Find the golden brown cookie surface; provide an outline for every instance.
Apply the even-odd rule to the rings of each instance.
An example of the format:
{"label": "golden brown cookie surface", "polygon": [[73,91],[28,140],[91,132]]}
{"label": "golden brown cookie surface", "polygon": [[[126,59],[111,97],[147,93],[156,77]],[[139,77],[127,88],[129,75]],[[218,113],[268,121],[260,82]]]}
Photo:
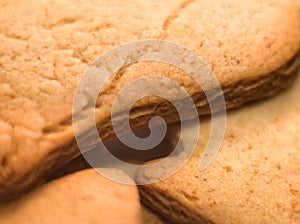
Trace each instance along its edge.
{"label": "golden brown cookie surface", "polygon": [[[16,201],[0,205],[0,223],[19,224],[36,224],[41,223],[48,224],[58,223],[67,224],[98,223],[117,224],[121,223],[125,224],[132,223],[137,224],[141,223],[141,211],[138,192],[135,186],[122,185],[109,180],[105,178],[92,169],[89,169],[71,174],[48,183],[33,191]],[[129,178],[122,172],[115,170],[108,171],[121,178]]]}
{"label": "golden brown cookie surface", "polygon": [[[237,223],[300,223],[300,143],[299,138],[300,124],[299,120],[300,112],[299,88],[300,82],[300,76],[296,81],[290,89],[276,97],[243,108],[239,110],[228,113],[225,137],[215,160],[206,170],[200,171],[199,164],[205,145],[209,136],[210,123],[205,121],[201,123],[200,143],[195,154],[185,166],[177,173],[165,181],[156,184],[141,186],[141,197],[147,205],[176,223]],[[166,171],[162,169],[154,172],[140,173],[140,178],[152,178]]]}
{"label": "golden brown cookie surface", "polygon": [[[289,84],[291,81],[290,72],[271,73],[282,67],[296,55],[300,45],[299,12],[292,2],[267,0],[258,1],[254,4],[237,1],[159,1],[155,2],[145,1],[90,1],[64,1],[1,1],[0,6],[0,160],[0,201],[8,200],[22,194],[46,179],[49,174],[75,157],[79,154],[74,138],[71,121],[72,105],[75,90],[79,80],[86,68],[102,53],[122,43],[143,39],[164,39],[178,43],[202,57],[212,69],[227,94],[228,106],[233,107],[241,105],[246,101],[257,99],[274,94]],[[191,78],[179,69],[172,66],[156,62],[143,62],[124,68],[106,87],[108,95],[103,96],[96,110],[98,123],[106,123],[109,117],[107,111],[117,90],[136,77],[156,73],[170,77],[182,85],[197,101],[204,95],[194,84]],[[143,114],[153,114],[152,102],[144,102]],[[145,125],[138,116],[135,122],[137,127]],[[199,113],[207,113],[207,107],[199,107]],[[110,138],[110,132],[105,130],[107,134],[106,138]],[[258,89],[265,90],[259,93]]]}

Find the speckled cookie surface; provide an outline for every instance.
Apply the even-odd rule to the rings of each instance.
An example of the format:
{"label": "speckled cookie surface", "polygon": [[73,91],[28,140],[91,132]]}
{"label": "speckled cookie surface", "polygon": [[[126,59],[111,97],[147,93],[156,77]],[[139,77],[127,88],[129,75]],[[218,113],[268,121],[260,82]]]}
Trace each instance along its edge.
{"label": "speckled cookie surface", "polygon": [[[4,201],[22,194],[45,180],[49,174],[75,157],[79,154],[74,138],[71,121],[72,105],[75,90],[79,80],[86,68],[102,53],[109,50],[113,47],[126,42],[143,39],[163,39],[175,42],[184,46],[202,57],[212,69],[224,90],[227,97],[228,108],[238,106],[245,102],[272,95],[288,85],[291,81],[291,71],[284,67],[298,53],[300,42],[300,27],[299,11],[295,6],[293,1],[262,0],[253,2],[229,1],[172,1],[72,1],[68,0],[56,1],[0,1],[0,200]],[[127,67],[114,76],[113,80],[107,83],[106,89],[108,94],[103,96],[96,109],[97,123],[105,123],[108,119],[108,109],[117,90],[136,77],[156,73],[170,77],[188,89],[189,94],[197,96],[203,94],[188,75],[175,67],[157,62],[144,62]],[[141,111],[146,114],[152,114],[151,102],[144,102],[145,108]],[[136,127],[146,125],[137,117]],[[199,107],[199,113],[207,113],[207,109]],[[110,137],[109,132],[105,130],[106,138]]]}
{"label": "speckled cookie surface", "polygon": [[[213,223],[217,224],[226,223],[238,224],[242,223],[249,224],[256,223],[273,224],[288,223],[295,224],[300,223],[300,142],[299,138],[300,126],[299,118],[300,114],[300,102],[299,98],[300,90],[300,77],[297,77],[297,81],[293,84],[292,88],[280,95],[262,102],[254,104],[228,114],[226,131],[224,140],[215,160],[206,170],[199,171],[199,164],[203,150],[209,135],[210,123],[206,121],[201,122],[201,132],[199,144],[197,151],[187,164],[177,173],[165,181],[156,184],[141,186],[141,194],[144,202],[153,209],[176,223]],[[166,171],[162,169],[155,172],[140,173],[140,178],[152,178]]]}

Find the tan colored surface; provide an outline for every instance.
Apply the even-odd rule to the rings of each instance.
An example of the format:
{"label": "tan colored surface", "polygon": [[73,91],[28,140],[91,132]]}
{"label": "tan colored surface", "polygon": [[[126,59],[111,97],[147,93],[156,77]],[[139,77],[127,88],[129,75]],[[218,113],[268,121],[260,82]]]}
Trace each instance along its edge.
{"label": "tan colored surface", "polygon": [[[253,4],[249,2],[236,0],[216,1],[175,1],[171,0],[163,1],[73,1],[69,0],[45,1],[17,1],[5,0],[0,2],[0,157],[0,200],[7,200],[16,197],[42,182],[54,171],[78,155],[71,124],[71,110],[74,93],[78,81],[88,65],[102,53],[119,44],[140,39],[166,39],[183,45],[200,56],[210,65],[220,82],[227,97],[228,107],[239,106],[245,102],[274,94],[289,84],[291,79],[286,72],[271,73],[287,63],[299,51],[300,37],[300,29],[299,12],[292,1],[260,0]],[[180,70],[168,65],[156,62],[146,62],[133,65],[120,71],[104,90],[104,94],[97,104],[97,123],[106,125],[108,121],[110,105],[118,89],[138,76],[153,74],[165,75],[179,82],[192,95],[199,96],[199,113],[207,113],[207,101],[201,101],[203,94],[195,85],[189,77]],[[152,114],[156,105],[146,100],[142,105],[146,105],[141,114]],[[134,126],[142,126],[146,124],[145,119],[141,119],[137,116]],[[111,135],[108,129],[102,130],[107,140]],[[172,119],[171,110],[166,115]]]}
{"label": "tan colored surface", "polygon": [[[156,184],[141,187],[142,197],[146,203],[158,212],[178,223],[203,223],[207,220],[217,224],[222,223],[242,223],[246,224],[255,223],[286,223],[295,224],[300,223],[300,141],[299,137],[300,129],[300,75],[291,89],[276,97],[244,108],[240,110],[229,113],[225,138],[216,159],[209,168],[203,171],[198,170],[201,153],[208,137],[209,122],[201,122],[201,129],[200,144],[198,150],[188,163],[177,173],[166,181]],[[142,178],[150,178],[154,175],[158,175],[165,170],[157,170],[156,174],[147,172]]]}
{"label": "tan colored surface", "polygon": [[[0,224],[52,224],[56,223],[67,224],[81,224],[85,223],[94,224],[98,223],[101,224],[137,224],[141,223],[141,211],[138,193],[135,186],[121,185],[106,179],[93,170],[89,169],[69,175],[48,183],[30,193],[24,197],[17,201],[0,205]],[[109,170],[121,178],[129,178],[121,172],[114,170]]]}

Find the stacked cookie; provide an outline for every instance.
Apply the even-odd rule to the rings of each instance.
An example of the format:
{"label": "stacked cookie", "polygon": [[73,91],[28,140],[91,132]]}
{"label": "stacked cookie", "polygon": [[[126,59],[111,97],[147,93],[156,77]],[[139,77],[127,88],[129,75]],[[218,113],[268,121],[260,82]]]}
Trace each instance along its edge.
{"label": "stacked cookie", "polygon": [[[0,6],[0,192],[0,201],[6,203],[11,200],[19,199],[1,207],[0,223],[30,223],[37,219],[45,220],[45,224],[53,221],[51,217],[42,213],[32,219],[25,215],[34,209],[29,204],[40,206],[59,197],[66,198],[60,207],[50,207],[58,217],[65,217],[65,224],[75,220],[79,222],[104,223],[137,223],[139,210],[138,199],[134,187],[126,187],[108,182],[91,171],[83,171],[47,184],[32,192],[33,188],[42,185],[62,167],[80,155],[74,135],[72,120],[72,106],[77,85],[84,72],[99,55],[120,44],[145,39],[154,39],[171,41],[183,46],[203,59],[211,69],[222,88],[228,109],[274,95],[291,85],[298,70],[300,42],[300,14],[297,1],[272,0],[243,2],[235,0],[211,1],[199,0],[151,2],[147,1],[96,1],[92,2],[63,0],[59,1],[36,1],[22,2],[1,1]],[[196,153],[182,170],[165,182],[140,187],[144,203],[174,222],[185,223],[213,222],[218,223],[254,223],[299,222],[298,187],[299,153],[297,139],[297,81],[289,91],[278,97],[229,114],[225,138],[219,155],[210,168],[200,173],[197,167],[207,134],[205,131],[200,133],[202,139]],[[95,120],[102,140],[111,140],[114,136],[110,119],[112,102],[119,91],[137,78],[154,74],[172,79],[185,89],[194,101],[200,115],[209,114],[209,106],[203,91],[187,73],[176,66],[156,61],[146,61],[131,64],[113,74],[106,83],[95,105]],[[170,124],[178,119],[171,106],[160,99],[149,97],[134,105],[130,119],[133,129],[145,128],[149,119],[155,115],[163,115]],[[99,208],[105,218],[94,218],[92,209],[90,219],[82,218],[81,205],[86,208]],[[151,178],[164,170],[158,170],[156,174],[140,171],[138,179]],[[133,213],[118,220],[118,214],[123,214],[126,203]],[[71,186],[80,181],[77,193]],[[108,213],[109,208],[115,208],[115,214]],[[112,191],[96,190],[102,186]],[[85,178],[94,185],[84,184]],[[280,195],[276,201],[273,194]],[[208,122],[203,126],[210,128]],[[117,114],[123,114],[121,109]],[[88,192],[94,192],[92,196]]]}

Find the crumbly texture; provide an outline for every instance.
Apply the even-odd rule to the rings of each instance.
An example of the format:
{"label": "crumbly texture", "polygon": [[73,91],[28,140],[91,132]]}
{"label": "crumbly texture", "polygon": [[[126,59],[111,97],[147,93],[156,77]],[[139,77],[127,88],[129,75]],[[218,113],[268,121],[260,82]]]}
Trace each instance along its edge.
{"label": "crumbly texture", "polygon": [[[124,185],[116,183],[105,178],[92,169],[87,169],[61,178],[48,183],[26,195],[21,199],[13,202],[0,205],[0,224],[37,224],[41,223],[46,224],[60,223],[65,224],[84,224],[82,223],[100,224],[104,223],[111,224],[126,224],[130,223],[137,224],[141,224],[141,210],[138,192],[136,186]],[[108,171],[122,178],[130,178],[122,172],[116,170],[110,170]]]}
{"label": "crumbly texture", "polygon": [[[79,154],[72,129],[71,119],[73,98],[78,81],[88,66],[102,53],[122,43],[143,39],[164,39],[178,43],[202,57],[209,65],[218,79],[225,92],[231,96],[228,102],[228,107],[236,107],[246,102],[274,94],[288,85],[291,81],[290,74],[285,72],[275,73],[293,58],[299,50],[300,38],[300,27],[299,11],[295,6],[295,1],[271,0],[261,0],[253,2],[242,2],[237,0],[215,1],[195,0],[175,1],[171,0],[163,1],[75,1],[68,0],[46,1],[17,1],[5,0],[0,2],[0,158],[0,200],[5,201],[19,196],[41,183],[54,171],[74,158]],[[128,66],[113,76],[104,89],[104,93],[96,106],[96,120],[100,127],[109,127],[109,110],[112,100],[120,88],[141,75],[157,74],[169,77],[187,89],[188,93],[202,99],[204,94],[187,74],[173,66],[157,62],[145,62]],[[158,114],[162,111],[160,102],[152,103],[151,98],[141,103],[139,112],[133,116],[135,128],[146,125],[144,115]],[[207,102],[203,100],[198,113],[207,113]],[[103,136],[107,140],[113,135],[105,129]],[[165,115],[172,121],[172,110]],[[254,91],[260,89],[265,91]]]}
{"label": "crumbly texture", "polygon": [[[225,137],[215,160],[206,170],[199,171],[200,159],[209,136],[210,122],[206,121],[201,122],[201,132],[199,138],[199,145],[196,152],[187,164],[177,173],[165,181],[156,184],[141,186],[140,191],[144,203],[167,218],[177,223],[213,223],[217,224],[226,223],[238,224],[243,223],[248,224],[261,223],[266,224],[281,223],[300,224],[300,142],[299,138],[300,126],[299,118],[300,114],[300,76],[291,89],[269,100],[251,105],[237,111],[233,111],[228,114]],[[144,171],[139,174],[139,178],[150,179],[165,172],[164,167],[154,172]]]}

